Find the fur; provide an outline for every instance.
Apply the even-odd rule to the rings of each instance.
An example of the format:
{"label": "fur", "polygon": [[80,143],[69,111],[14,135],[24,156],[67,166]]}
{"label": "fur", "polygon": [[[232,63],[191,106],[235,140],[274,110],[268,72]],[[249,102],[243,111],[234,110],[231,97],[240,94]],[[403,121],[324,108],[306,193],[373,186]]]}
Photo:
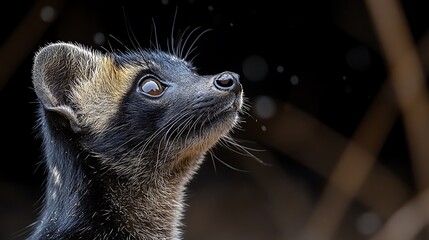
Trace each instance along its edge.
{"label": "fur", "polygon": [[[29,239],[180,239],[184,197],[186,185],[198,169],[206,153],[237,124],[243,100],[242,88],[237,74],[228,72],[207,76],[198,75],[191,63],[174,54],[156,50],[137,50],[124,53],[104,53],[73,43],[57,42],[43,47],[35,55],[33,69],[33,86],[40,103],[39,112],[39,131],[43,138],[44,160],[47,172],[47,179],[43,209]],[[148,78],[160,83],[164,92],[158,96],[149,96],[142,91],[142,82]]]}

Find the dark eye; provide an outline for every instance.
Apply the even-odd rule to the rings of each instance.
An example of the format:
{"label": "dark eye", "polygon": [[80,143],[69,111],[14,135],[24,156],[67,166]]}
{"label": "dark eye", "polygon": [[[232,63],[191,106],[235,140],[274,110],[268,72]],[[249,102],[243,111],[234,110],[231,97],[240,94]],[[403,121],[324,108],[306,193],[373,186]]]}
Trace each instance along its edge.
{"label": "dark eye", "polygon": [[142,78],[139,84],[139,90],[144,94],[151,97],[158,97],[162,95],[165,89],[163,85],[161,84],[159,80],[152,76],[147,76]]}

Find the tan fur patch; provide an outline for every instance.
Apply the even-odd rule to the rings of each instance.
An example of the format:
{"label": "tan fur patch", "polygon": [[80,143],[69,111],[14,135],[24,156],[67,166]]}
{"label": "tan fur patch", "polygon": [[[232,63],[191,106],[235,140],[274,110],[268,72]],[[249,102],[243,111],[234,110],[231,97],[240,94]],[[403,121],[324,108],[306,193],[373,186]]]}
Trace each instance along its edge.
{"label": "tan fur patch", "polygon": [[202,154],[214,146],[219,139],[223,135],[227,132],[227,131],[226,127],[225,129],[218,129],[214,130],[214,132],[207,135],[195,141],[196,143],[195,145],[188,148],[186,148],[179,152],[176,161],[173,162],[173,168],[177,168],[180,167],[185,159],[193,159],[198,158]]}
{"label": "tan fur patch", "polygon": [[120,102],[133,84],[133,80],[142,67],[129,65],[124,67],[118,68],[114,63],[112,58],[102,55],[93,54],[96,69],[88,69],[83,65],[81,71],[86,79],[77,79],[76,85],[73,85],[71,96],[73,102],[77,103],[79,111],[78,114],[82,125],[91,129],[98,134],[106,130],[108,121],[116,114],[119,109]]}

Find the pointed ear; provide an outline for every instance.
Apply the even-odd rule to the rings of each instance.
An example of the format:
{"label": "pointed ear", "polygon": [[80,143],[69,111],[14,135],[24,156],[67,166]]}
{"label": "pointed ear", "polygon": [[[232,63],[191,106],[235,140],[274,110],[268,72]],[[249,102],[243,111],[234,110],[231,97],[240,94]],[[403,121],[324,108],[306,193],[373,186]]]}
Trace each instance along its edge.
{"label": "pointed ear", "polygon": [[54,43],[44,47],[36,53],[34,60],[32,75],[34,89],[41,104],[47,113],[52,113],[61,120],[66,121],[74,132],[79,132],[81,128],[75,109],[70,100],[70,92],[74,84],[80,79],[86,79],[85,74],[89,74],[88,70],[96,67],[96,53],[93,52],[81,46],[67,43]]}

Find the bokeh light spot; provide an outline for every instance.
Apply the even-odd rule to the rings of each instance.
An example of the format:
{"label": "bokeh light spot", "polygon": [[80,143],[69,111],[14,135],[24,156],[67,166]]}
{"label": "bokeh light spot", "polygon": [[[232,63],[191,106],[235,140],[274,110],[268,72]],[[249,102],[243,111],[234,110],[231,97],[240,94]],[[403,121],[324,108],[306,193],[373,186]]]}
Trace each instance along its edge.
{"label": "bokeh light spot", "polygon": [[357,71],[364,71],[368,69],[371,63],[371,56],[367,48],[362,46],[358,46],[349,50],[346,55],[346,61],[350,68]]}
{"label": "bokeh light spot", "polygon": [[347,94],[351,94],[353,90],[351,86],[349,85],[348,85],[344,87],[344,92]]}
{"label": "bokeh light spot", "polygon": [[93,37],[93,40],[95,44],[100,45],[104,44],[106,39],[105,35],[104,34],[100,32],[96,32]]}
{"label": "bokeh light spot", "polygon": [[284,71],[284,67],[280,65],[278,66],[277,67],[277,72],[279,73],[283,73]]}
{"label": "bokeh light spot", "polygon": [[259,96],[255,98],[254,102],[254,106],[255,114],[259,117],[264,119],[268,119],[272,117],[276,112],[276,104],[274,100],[271,97],[267,96]]}
{"label": "bokeh light spot", "polygon": [[366,212],[359,216],[356,222],[356,227],[358,232],[363,235],[365,236],[369,236],[373,234],[381,227],[382,223],[380,217],[376,214],[372,212]]}
{"label": "bokeh light spot", "polygon": [[264,80],[266,77],[268,73],[268,65],[266,61],[263,57],[257,55],[253,55],[245,59],[242,65],[243,74],[248,80],[253,81],[255,82]]}
{"label": "bokeh light spot", "polygon": [[295,75],[292,75],[290,78],[290,83],[293,85],[298,85],[300,80],[299,81],[299,77]]}
{"label": "bokeh light spot", "polygon": [[42,8],[40,12],[40,18],[45,22],[52,22],[54,20],[55,16],[56,13],[54,8],[48,5]]}

